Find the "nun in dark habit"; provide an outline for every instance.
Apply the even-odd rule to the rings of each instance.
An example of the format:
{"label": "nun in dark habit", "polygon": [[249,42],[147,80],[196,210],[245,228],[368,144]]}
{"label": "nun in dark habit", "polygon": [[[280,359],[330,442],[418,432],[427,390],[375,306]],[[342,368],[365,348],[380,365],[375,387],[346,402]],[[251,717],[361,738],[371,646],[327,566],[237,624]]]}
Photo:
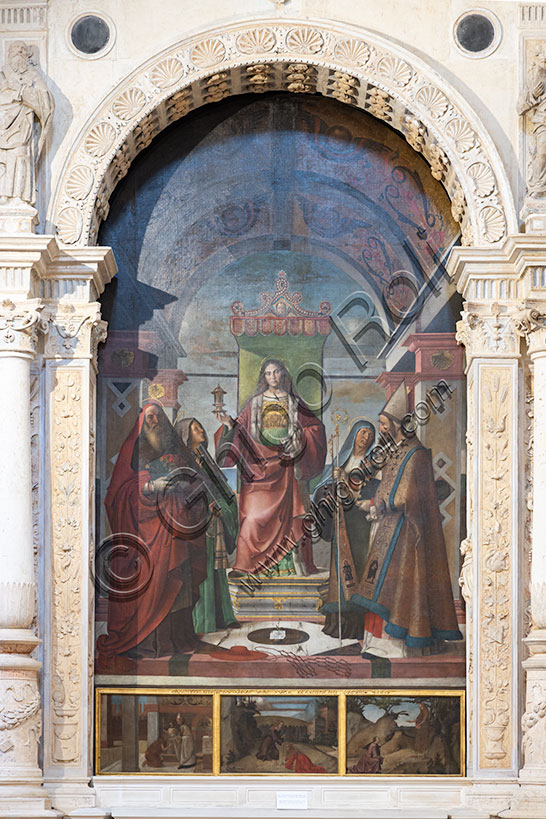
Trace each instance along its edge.
{"label": "nun in dark habit", "polygon": [[[319,530],[323,539],[331,541],[330,575],[327,598],[320,611],[325,617],[323,632],[330,636],[345,639],[362,639],[365,611],[349,601],[354,589],[359,580],[367,559],[372,522],[360,505],[362,501],[372,499],[379,482],[375,476],[377,470],[368,457],[374,445],[376,433],[374,424],[370,420],[361,419],[354,422],[340,450],[331,463],[327,465],[313,494],[313,506]],[[341,630],[339,620],[341,614]]]}

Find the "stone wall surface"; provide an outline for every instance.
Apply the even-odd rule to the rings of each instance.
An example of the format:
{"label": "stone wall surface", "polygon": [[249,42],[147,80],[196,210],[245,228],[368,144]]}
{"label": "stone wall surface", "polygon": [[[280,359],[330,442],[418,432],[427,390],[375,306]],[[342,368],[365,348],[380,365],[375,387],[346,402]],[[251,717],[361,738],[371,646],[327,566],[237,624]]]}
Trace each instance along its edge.
{"label": "stone wall surface", "polygon": [[[156,4],[135,0],[129,4],[112,1],[94,4],[92,8],[109,16],[115,33],[115,40],[110,50],[98,60],[76,55],[70,46],[68,32],[72,21],[87,10],[86,3],[53,0],[47,6],[47,37],[42,47],[46,68],[55,89],[57,113],[47,160],[50,180],[41,192],[43,205],[49,211],[46,202],[54,192],[71,148],[82,128],[105,96],[128,75],[156,55],[194,34],[234,23],[298,20],[321,21],[327,30],[329,22],[379,33],[394,44],[402,46],[418,58],[423,58],[463,96],[486,125],[505,166],[514,197],[522,199],[518,157],[520,150],[520,127],[514,110],[518,93],[518,83],[499,83],[499,76],[510,74],[519,63],[520,38],[532,32],[540,37],[540,25],[522,28],[520,4],[513,2],[484,2],[479,7],[491,10],[497,17],[502,28],[502,40],[493,54],[481,60],[470,59],[459,51],[453,38],[453,27],[460,14],[470,7],[463,1],[432,3],[425,0],[399,1],[385,4],[295,0],[276,4],[271,0],[238,3],[234,9],[216,2],[195,3],[166,0]],[[52,226],[43,220],[41,230],[49,232]]]}

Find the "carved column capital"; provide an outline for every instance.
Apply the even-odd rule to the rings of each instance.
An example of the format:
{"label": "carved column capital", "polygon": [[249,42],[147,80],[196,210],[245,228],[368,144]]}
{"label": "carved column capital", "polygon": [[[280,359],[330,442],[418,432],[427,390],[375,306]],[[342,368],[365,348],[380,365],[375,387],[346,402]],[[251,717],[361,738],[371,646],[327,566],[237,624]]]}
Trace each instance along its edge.
{"label": "carved column capital", "polygon": [[89,304],[76,304],[72,303],[58,304],[48,310],[48,315],[50,330],[44,352],[46,358],[60,359],[90,359],[96,369],[97,353],[98,344],[106,339],[106,329],[107,323],[101,319],[99,303],[93,302]]}
{"label": "carved column capital", "polygon": [[521,335],[514,322],[514,313],[513,306],[497,302],[486,305],[466,305],[467,309],[463,311],[461,320],[456,324],[456,340],[465,346],[468,363],[475,358],[511,358],[519,356],[520,340]]}
{"label": "carved column capital", "polygon": [[40,333],[47,333],[48,325],[40,313],[44,307],[43,303],[38,299],[31,299],[17,303],[6,297],[0,304],[0,355],[22,355],[33,359],[36,353],[36,347]]}
{"label": "carved column capital", "polygon": [[546,311],[542,311],[536,307],[527,307],[524,304],[514,316],[513,321],[515,332],[521,337],[525,339],[531,358],[540,353],[546,353]]}

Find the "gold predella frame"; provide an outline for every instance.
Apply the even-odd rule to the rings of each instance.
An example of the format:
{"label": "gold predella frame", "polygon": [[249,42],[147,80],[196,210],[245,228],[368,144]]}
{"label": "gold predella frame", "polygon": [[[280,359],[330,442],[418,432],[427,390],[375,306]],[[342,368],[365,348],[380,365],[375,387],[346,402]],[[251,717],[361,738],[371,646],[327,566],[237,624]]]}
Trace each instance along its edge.
{"label": "gold predella frame", "polygon": [[[465,776],[466,745],[465,738],[465,691],[461,689],[378,689],[370,688],[336,689],[298,688],[291,689],[261,688],[234,688],[230,689],[145,687],[141,688],[127,687],[97,687],[95,695],[95,775],[112,777],[129,776],[181,776],[185,778],[193,776],[268,777],[316,777],[320,778],[338,776],[360,779],[364,777],[389,778],[417,777],[421,779],[444,777],[453,778]],[[338,773],[318,773],[306,774],[290,772],[277,773],[249,772],[239,773],[221,772],[221,710],[222,698],[233,696],[330,696],[337,699],[338,735]],[[460,747],[460,761],[459,772],[452,774],[351,774],[347,772],[346,754],[347,742],[347,698],[353,696],[418,697],[453,697],[459,699]],[[190,695],[211,697],[212,705],[213,739],[212,772],[195,774],[175,772],[101,772],[101,737],[102,695],[116,695],[159,696],[181,696]]]}

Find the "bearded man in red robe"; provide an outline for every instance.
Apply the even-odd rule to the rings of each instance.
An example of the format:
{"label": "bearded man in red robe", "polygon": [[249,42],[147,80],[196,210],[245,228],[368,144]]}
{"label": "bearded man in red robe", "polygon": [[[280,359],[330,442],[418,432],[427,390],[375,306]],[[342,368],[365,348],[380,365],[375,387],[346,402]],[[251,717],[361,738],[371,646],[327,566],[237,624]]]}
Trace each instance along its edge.
{"label": "bearded man in red robe", "polygon": [[290,573],[311,574],[317,571],[313,561],[311,538],[306,535],[303,524],[309,502],[308,481],[323,471],[327,450],[324,425],[294,391],[291,378],[282,360],[271,358],[262,363],[256,391],[235,420],[223,412],[217,416],[224,425],[216,434],[217,460],[222,467],[240,465],[239,531],[234,572],[240,574],[257,574],[271,569],[288,555],[295,564]]}
{"label": "bearded man in red robe", "polygon": [[171,462],[178,467],[185,462],[181,446],[160,404],[150,401],[142,409],[136,423],[120,450],[105,499],[105,505],[112,532],[109,571],[119,587],[110,592],[108,604],[108,634],[98,638],[97,647],[102,656],[124,655],[134,659],[172,655],[192,648],[197,642],[192,620],[192,608],[198,597],[200,584],[206,576],[205,532],[207,519],[207,504],[191,484],[191,461],[187,455],[188,479],[186,485],[162,476]]}

